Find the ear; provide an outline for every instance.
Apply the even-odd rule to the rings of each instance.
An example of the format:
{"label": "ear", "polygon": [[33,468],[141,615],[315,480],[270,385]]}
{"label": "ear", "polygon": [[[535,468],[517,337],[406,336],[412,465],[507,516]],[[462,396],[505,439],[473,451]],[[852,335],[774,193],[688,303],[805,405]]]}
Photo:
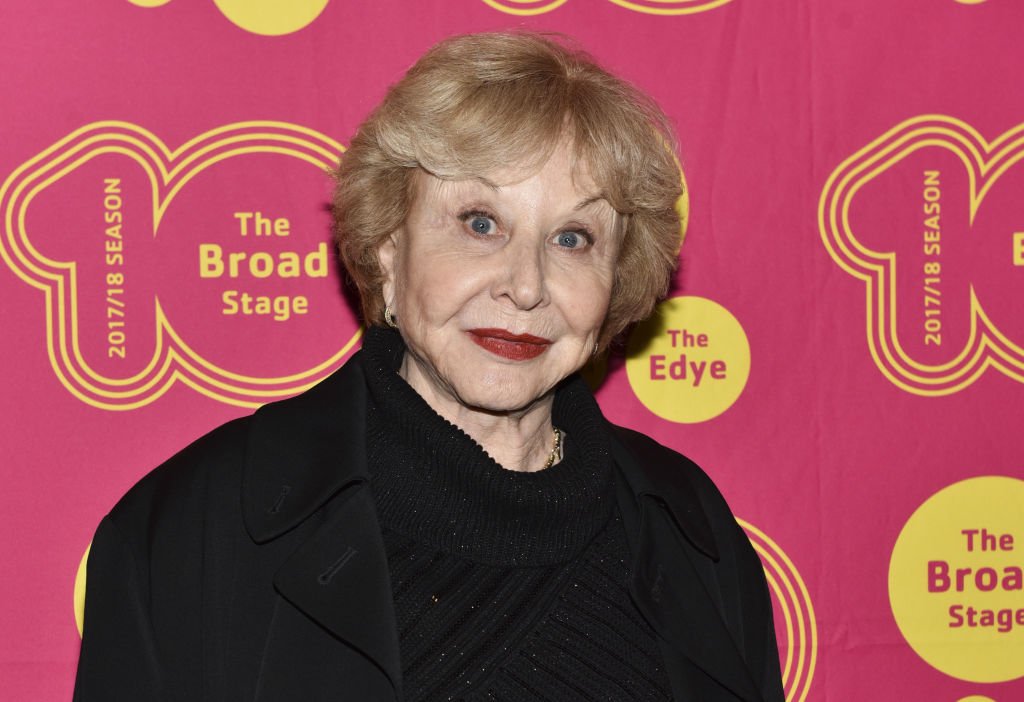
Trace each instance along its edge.
{"label": "ear", "polygon": [[377,257],[384,279],[382,287],[384,302],[389,305],[394,303],[396,291],[396,282],[398,274],[398,241],[401,229],[391,233],[377,248]]}

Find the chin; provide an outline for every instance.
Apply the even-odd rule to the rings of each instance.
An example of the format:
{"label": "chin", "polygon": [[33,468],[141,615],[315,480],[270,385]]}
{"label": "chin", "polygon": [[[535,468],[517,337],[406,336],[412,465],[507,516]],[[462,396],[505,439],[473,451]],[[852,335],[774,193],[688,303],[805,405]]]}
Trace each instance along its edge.
{"label": "chin", "polygon": [[488,370],[462,383],[456,388],[460,401],[467,406],[494,413],[506,413],[524,410],[549,394],[560,378],[551,383],[544,382],[541,378],[531,376],[529,370],[520,368],[508,368],[499,370]]}

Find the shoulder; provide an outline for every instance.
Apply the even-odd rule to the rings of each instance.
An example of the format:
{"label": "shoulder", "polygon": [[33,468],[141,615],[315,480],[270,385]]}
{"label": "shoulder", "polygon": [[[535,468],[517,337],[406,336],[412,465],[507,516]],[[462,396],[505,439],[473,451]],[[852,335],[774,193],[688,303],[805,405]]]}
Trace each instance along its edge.
{"label": "shoulder", "polygon": [[111,512],[117,514],[128,513],[141,506],[158,505],[174,498],[204,492],[243,465],[251,415],[227,422],[197,439],[140,479],[119,501]]}
{"label": "shoulder", "polygon": [[724,501],[718,489],[702,468],[686,456],[663,445],[645,434],[622,426],[612,425],[613,434],[636,459],[636,464],[652,487],[671,490],[684,487],[691,488],[706,498]]}
{"label": "shoulder", "polygon": [[721,492],[705,471],[689,458],[637,431],[612,424],[614,440],[613,449],[617,463],[637,497],[650,496],[663,504],[689,539],[704,553],[717,559],[723,538],[730,541],[735,538],[738,527],[732,512]]}
{"label": "shoulder", "polygon": [[230,506],[238,503],[251,417],[243,417],[229,422],[203,435],[144,476],[122,496],[110,511],[108,519],[122,535],[140,544],[151,543],[163,532],[179,532],[203,524],[211,506]]}
{"label": "shoulder", "polygon": [[687,542],[682,549],[708,593],[717,593],[716,605],[735,642],[740,646],[748,668],[761,691],[764,700],[783,701],[770,597],[761,562],[745,532],[734,516],[721,492],[703,470],[686,457],[640,433],[619,427],[612,427],[618,446],[614,451],[621,471],[639,501],[646,497],[655,501],[666,509]]}
{"label": "shoulder", "polygon": [[[346,483],[361,475],[366,463],[362,451],[365,404],[364,379],[354,356],[345,366],[301,394],[260,407],[254,414],[228,422],[204,435],[145,476],[125,494],[109,513],[109,520],[142,548],[177,554],[190,537],[205,534],[218,542],[244,534],[260,543],[291,530],[332,497]],[[289,496],[283,508],[279,503],[285,493]]]}

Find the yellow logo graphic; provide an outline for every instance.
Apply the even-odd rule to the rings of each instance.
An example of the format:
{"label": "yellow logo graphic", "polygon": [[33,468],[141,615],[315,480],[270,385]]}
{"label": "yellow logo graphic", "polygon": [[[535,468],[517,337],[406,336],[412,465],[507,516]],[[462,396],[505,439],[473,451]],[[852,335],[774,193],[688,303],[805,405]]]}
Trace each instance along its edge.
{"label": "yellow logo graphic", "polygon": [[927,499],[911,516],[898,537],[892,553],[889,570],[889,596],[894,618],[909,646],[930,665],[953,678],[979,683],[1007,682],[1024,676],[1024,557],[1024,481],[1010,477],[988,476],[965,480],[946,487]]}
{"label": "yellow logo graphic", "polygon": [[[781,662],[783,683],[787,702],[804,702],[808,697],[816,667],[818,642],[817,624],[814,609],[805,583],[792,561],[779,545],[754,525],[741,519],[736,519],[746,533],[763,564],[767,583],[777,606],[785,634],[784,657]],[[778,616],[776,624],[780,623]]]}
{"label": "yellow logo graphic", "polygon": [[[865,283],[867,340],[872,358],[885,377],[905,391],[924,396],[948,395],[969,386],[990,367],[1024,383],[1024,349],[992,320],[998,317],[1020,334],[1019,315],[1012,312],[1005,287],[1020,280],[1016,273],[1024,262],[1024,237],[1006,225],[1014,216],[1013,185],[993,190],[998,180],[1021,177],[1011,169],[1024,157],[1024,125],[1019,125],[990,142],[963,121],[940,115],[925,115],[902,122],[845,160],[829,177],[819,200],[819,230],[828,254],[847,273]],[[983,295],[978,286],[994,288]]]}
{"label": "yellow logo graphic", "polygon": [[541,14],[549,12],[563,5],[568,0],[482,0],[488,5],[495,9],[508,14],[523,16],[529,16]]}
{"label": "yellow logo graphic", "polygon": [[87,564],[91,546],[91,541],[85,551],[78,565],[74,581],[73,594],[73,610],[76,627],[81,638],[84,628],[84,616],[87,570]]}
{"label": "yellow logo graphic", "polygon": [[634,393],[649,410],[663,419],[680,423],[696,423],[714,418],[732,406],[744,389],[750,371],[750,348],[744,329],[732,314],[716,302],[698,296],[682,296],[663,301],[652,317],[636,326],[632,332],[627,347],[626,372]]}
{"label": "yellow logo graphic", "polygon": [[[95,407],[113,410],[133,409],[153,402],[179,381],[212,398],[249,408],[302,390],[321,380],[347,356],[359,339],[359,330],[343,303],[330,273],[327,241],[297,252],[289,219],[249,210],[224,213],[213,227],[208,214],[224,187],[215,174],[236,189],[227,200],[249,202],[261,173],[268,181],[259,197],[266,198],[305,177],[323,185],[343,146],[323,135],[296,125],[274,122],[242,122],[211,130],[170,151],[154,134],[127,122],[97,122],[77,130],[17,168],[0,187],[0,212],[4,218],[0,252],[7,265],[26,283],[44,293],[48,356],[56,376],[73,395]],[[227,232],[230,249],[207,240],[220,230]],[[64,197],[65,189],[89,192],[85,199]],[[159,237],[161,222],[172,219],[171,234]],[[296,348],[292,335],[301,329],[305,344]],[[197,299],[217,302],[196,307]],[[191,278],[181,275],[182,266],[193,273]],[[190,343],[178,329],[189,329]]]}
{"label": "yellow logo graphic", "polygon": [[[714,9],[728,3],[733,0],[608,0],[608,1],[625,8],[642,13],[665,16],[693,14]],[[489,6],[504,13],[522,16],[530,16],[550,12],[565,4],[568,0],[482,0]]]}
{"label": "yellow logo graphic", "polygon": [[[329,0],[214,0],[217,7],[226,17],[237,26],[252,33],[269,36],[277,36],[295,32],[311,24],[321,13]],[[166,4],[172,0],[129,0],[132,4],[148,8],[159,7]]]}

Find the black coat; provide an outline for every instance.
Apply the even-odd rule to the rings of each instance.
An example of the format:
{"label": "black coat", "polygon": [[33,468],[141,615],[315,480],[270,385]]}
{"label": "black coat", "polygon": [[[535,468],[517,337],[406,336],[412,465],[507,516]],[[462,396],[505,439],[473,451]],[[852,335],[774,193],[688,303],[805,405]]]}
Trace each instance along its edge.
{"label": "black coat", "polygon": [[[301,396],[266,406],[203,437],[141,480],[99,524],[89,557],[84,632],[75,690],[77,702],[326,700],[364,702],[401,699],[401,665],[387,561],[367,476],[364,435],[366,387],[357,359]],[[631,591],[635,604],[659,634],[664,661],[677,701],[779,702],[783,701],[770,603],[760,562],[715,486],[696,465],[642,435],[609,425],[617,471],[618,504],[634,558]]]}

